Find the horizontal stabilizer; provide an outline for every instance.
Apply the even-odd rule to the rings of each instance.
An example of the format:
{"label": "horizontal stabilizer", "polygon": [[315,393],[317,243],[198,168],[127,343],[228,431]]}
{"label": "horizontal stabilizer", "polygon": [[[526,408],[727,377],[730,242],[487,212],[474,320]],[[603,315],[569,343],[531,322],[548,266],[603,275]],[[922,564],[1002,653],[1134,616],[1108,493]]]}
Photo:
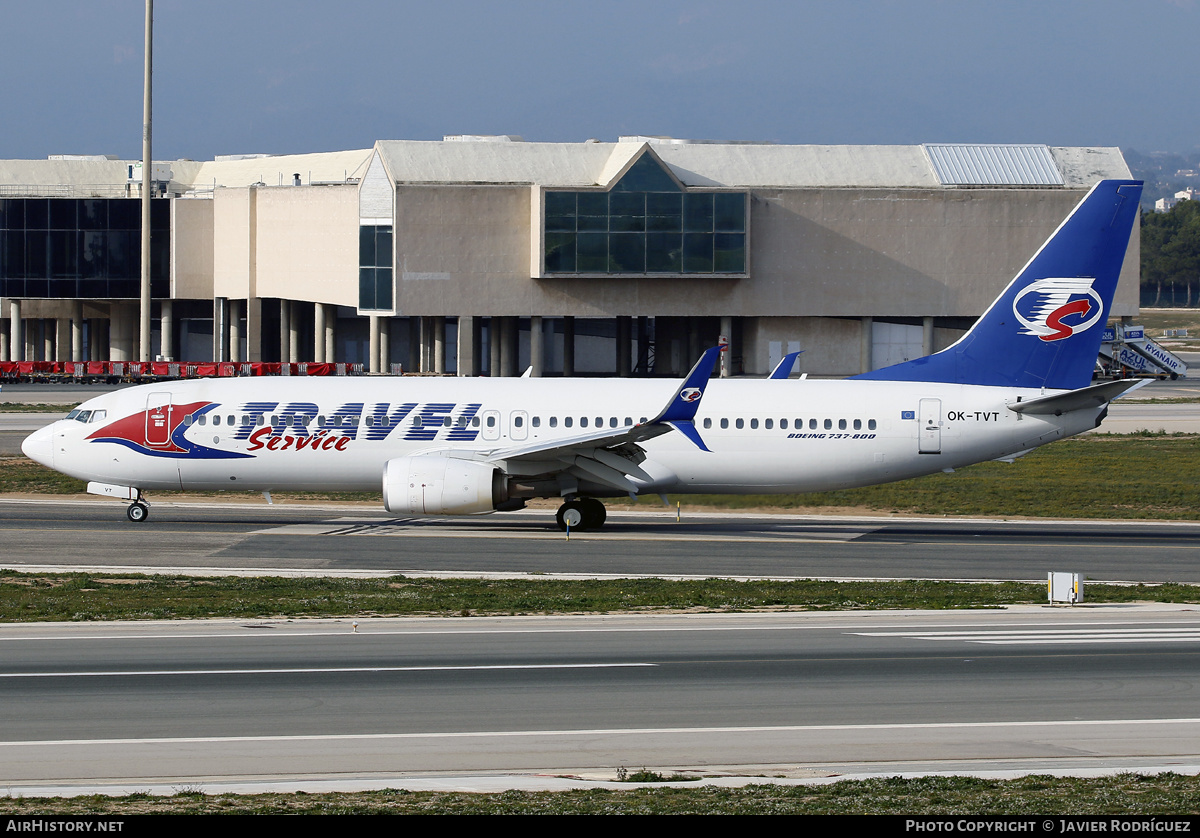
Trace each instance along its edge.
{"label": "horizontal stabilizer", "polygon": [[1148,380],[1118,380],[1043,398],[1009,404],[1008,408],[1014,412],[1035,415],[1060,415],[1076,410],[1100,407],[1125,394],[1146,384]]}

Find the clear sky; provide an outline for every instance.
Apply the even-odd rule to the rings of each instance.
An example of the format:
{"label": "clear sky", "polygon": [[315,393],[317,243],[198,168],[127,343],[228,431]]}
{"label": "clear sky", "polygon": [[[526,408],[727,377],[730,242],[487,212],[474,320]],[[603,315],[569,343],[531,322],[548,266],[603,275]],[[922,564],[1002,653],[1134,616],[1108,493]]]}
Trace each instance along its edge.
{"label": "clear sky", "polygon": [[[1028,142],[1186,152],[1200,149],[1200,2],[1196,0],[789,0],[592,0],[413,0],[157,0],[155,6],[154,157],[204,159],[230,153],[291,153],[366,148],[379,139],[439,139],[445,134],[518,134],[532,141],[614,140],[622,134],[813,143]],[[55,153],[108,153],[128,159],[141,156],[143,0],[0,0],[5,45],[0,52],[0,158],[42,158]]]}

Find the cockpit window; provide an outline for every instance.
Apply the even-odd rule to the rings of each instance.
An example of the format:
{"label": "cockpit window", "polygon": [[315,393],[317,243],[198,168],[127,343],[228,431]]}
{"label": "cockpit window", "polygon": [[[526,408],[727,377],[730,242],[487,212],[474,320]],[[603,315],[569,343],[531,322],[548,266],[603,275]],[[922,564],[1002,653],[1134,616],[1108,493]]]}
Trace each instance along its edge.
{"label": "cockpit window", "polygon": [[89,422],[94,423],[104,421],[106,417],[106,410],[93,410]]}
{"label": "cockpit window", "polygon": [[85,423],[89,422],[91,415],[92,411],[79,411],[75,418],[79,422]]}
{"label": "cockpit window", "polygon": [[79,409],[74,409],[69,412],[65,418],[68,420],[72,420],[76,418],[80,411]]}

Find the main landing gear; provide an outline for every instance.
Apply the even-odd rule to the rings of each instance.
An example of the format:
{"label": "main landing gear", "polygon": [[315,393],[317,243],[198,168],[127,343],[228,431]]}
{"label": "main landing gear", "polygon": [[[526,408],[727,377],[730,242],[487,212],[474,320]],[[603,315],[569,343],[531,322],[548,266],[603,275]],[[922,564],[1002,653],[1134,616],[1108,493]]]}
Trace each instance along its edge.
{"label": "main landing gear", "polygon": [[599,500],[592,498],[580,498],[566,501],[558,510],[556,516],[558,527],[565,531],[568,527],[572,530],[588,530],[599,529],[604,523],[606,519],[606,508]]}

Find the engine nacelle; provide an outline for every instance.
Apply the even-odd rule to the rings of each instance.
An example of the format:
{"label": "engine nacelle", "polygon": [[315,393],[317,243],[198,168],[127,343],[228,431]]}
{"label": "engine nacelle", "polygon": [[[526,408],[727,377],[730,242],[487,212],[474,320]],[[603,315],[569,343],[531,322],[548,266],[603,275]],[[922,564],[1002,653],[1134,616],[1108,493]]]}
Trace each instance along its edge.
{"label": "engine nacelle", "polygon": [[491,512],[507,500],[506,479],[499,469],[491,464],[436,455],[420,455],[392,459],[386,463],[383,474],[383,491],[385,508],[390,512],[424,515],[461,515]]}

